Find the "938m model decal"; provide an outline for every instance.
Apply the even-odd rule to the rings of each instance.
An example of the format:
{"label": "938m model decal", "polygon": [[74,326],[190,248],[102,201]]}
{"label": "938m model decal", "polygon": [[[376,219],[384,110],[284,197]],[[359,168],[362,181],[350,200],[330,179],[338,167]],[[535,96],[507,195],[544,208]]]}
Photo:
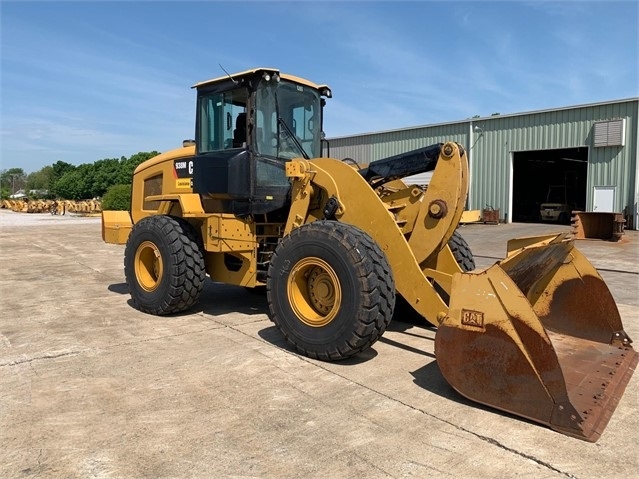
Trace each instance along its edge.
{"label": "938m model decal", "polygon": [[173,169],[174,177],[176,180],[176,188],[192,188],[193,184],[192,175],[193,177],[193,161],[180,159],[181,160],[174,160],[174,167]]}

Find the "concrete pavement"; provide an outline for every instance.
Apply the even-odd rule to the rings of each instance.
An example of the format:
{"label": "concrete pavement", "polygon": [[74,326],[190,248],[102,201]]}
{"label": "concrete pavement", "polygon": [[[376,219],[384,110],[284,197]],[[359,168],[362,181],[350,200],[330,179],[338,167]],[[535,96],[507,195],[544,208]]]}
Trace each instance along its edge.
{"label": "concrete pavement", "polygon": [[[27,215],[0,210],[0,452],[0,477],[107,477],[246,477],[399,478],[403,477],[534,478],[635,478],[639,472],[639,420],[637,416],[639,377],[634,377],[601,439],[594,444],[572,439],[535,424],[464,400],[446,384],[433,359],[433,329],[397,320],[369,352],[341,363],[323,363],[294,354],[268,319],[265,297],[239,288],[207,282],[200,304],[188,313],[171,317],[153,317],[132,309],[122,270],[123,247],[101,243],[99,219]],[[601,271],[616,298],[628,334],[639,339],[638,259],[639,234],[631,230],[625,243],[578,242],[578,246]],[[505,254],[505,239],[565,228],[555,225],[466,225],[460,231],[473,249],[479,266],[487,266]]]}

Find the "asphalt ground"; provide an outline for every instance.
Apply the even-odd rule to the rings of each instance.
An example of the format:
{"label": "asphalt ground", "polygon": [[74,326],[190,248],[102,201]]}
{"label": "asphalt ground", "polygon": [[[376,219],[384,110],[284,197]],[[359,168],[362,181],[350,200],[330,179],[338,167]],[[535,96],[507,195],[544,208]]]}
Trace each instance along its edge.
{"label": "asphalt ground", "polygon": [[[202,477],[353,478],[449,477],[488,478],[633,478],[639,475],[638,373],[631,380],[603,436],[594,444],[567,437],[537,424],[466,401],[447,385],[436,365],[433,350],[434,329],[395,318],[386,334],[366,354],[341,363],[323,363],[294,354],[268,319],[266,297],[240,288],[207,282],[199,305],[188,313],[171,317],[152,317],[133,309],[123,275],[123,246],[102,243],[99,218],[22,214],[0,209],[0,477],[91,478],[198,478]],[[576,242],[609,284],[630,337],[639,338],[639,233],[629,230],[621,243],[585,240]],[[569,229],[560,225],[465,225],[460,230],[476,255],[477,266],[486,267],[504,256],[507,238]]]}

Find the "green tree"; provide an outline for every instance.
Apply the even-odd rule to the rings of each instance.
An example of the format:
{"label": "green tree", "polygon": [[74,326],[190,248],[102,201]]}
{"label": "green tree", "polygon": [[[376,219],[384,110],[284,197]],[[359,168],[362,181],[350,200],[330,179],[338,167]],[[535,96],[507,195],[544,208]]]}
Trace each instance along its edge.
{"label": "green tree", "polygon": [[140,152],[131,156],[127,159],[122,157],[120,161],[120,170],[117,183],[122,184],[132,184],[132,176],[135,168],[145,161],[159,154],[156,150],[151,152]]}
{"label": "green tree", "polygon": [[87,178],[83,173],[83,168],[79,167],[64,174],[55,184],[55,195],[61,198],[71,200],[80,200],[89,198],[86,194],[87,190]]}
{"label": "green tree", "polygon": [[76,166],[63,161],[58,161],[52,165],[53,172],[49,189],[50,193],[55,196],[66,199],[71,199],[64,196],[61,191],[58,191],[58,183],[64,175],[73,171],[76,169]]}
{"label": "green tree", "polygon": [[93,165],[93,169],[91,179],[89,195],[92,197],[101,197],[106,192],[108,188],[116,184],[118,180],[121,167],[119,159],[103,159],[96,161]]}
{"label": "green tree", "polygon": [[67,172],[75,170],[76,166],[60,160],[52,165],[53,173],[53,180],[56,181],[63,176]]}
{"label": "green tree", "polygon": [[14,194],[17,191],[25,188],[26,182],[26,174],[22,168],[11,168],[0,171],[0,187],[7,188],[10,192],[10,194]]}
{"label": "green tree", "polygon": [[40,170],[29,174],[26,179],[26,188],[29,190],[33,190],[50,191],[53,182],[54,172],[53,167],[50,165],[44,167]]}
{"label": "green tree", "polygon": [[131,203],[131,184],[118,184],[110,187],[106,192],[102,198],[102,210],[110,210],[129,211]]}
{"label": "green tree", "polygon": [[62,177],[57,180],[55,184],[54,191],[55,196],[66,199],[75,199],[79,195],[80,191],[77,186],[77,184],[80,180],[79,176],[77,172],[70,171],[62,175]]}
{"label": "green tree", "polygon": [[22,188],[38,190],[49,190],[49,197],[73,200],[80,200],[103,196],[111,186],[121,184],[129,186],[132,182],[132,176],[136,167],[143,162],[159,154],[156,150],[151,152],[139,152],[127,158],[123,156],[119,159],[113,158],[107,158],[76,166],[60,160],[55,163],[27,176],[21,168],[13,168],[0,171],[0,195],[7,196]]}

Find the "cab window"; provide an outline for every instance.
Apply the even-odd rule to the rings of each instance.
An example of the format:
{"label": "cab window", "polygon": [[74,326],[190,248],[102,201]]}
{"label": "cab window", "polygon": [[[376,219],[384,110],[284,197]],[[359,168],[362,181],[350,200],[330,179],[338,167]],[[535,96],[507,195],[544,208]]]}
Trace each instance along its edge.
{"label": "cab window", "polygon": [[246,89],[241,88],[222,92],[201,93],[198,99],[199,136],[198,151],[202,153],[244,147],[246,140],[246,109],[248,95]]}

